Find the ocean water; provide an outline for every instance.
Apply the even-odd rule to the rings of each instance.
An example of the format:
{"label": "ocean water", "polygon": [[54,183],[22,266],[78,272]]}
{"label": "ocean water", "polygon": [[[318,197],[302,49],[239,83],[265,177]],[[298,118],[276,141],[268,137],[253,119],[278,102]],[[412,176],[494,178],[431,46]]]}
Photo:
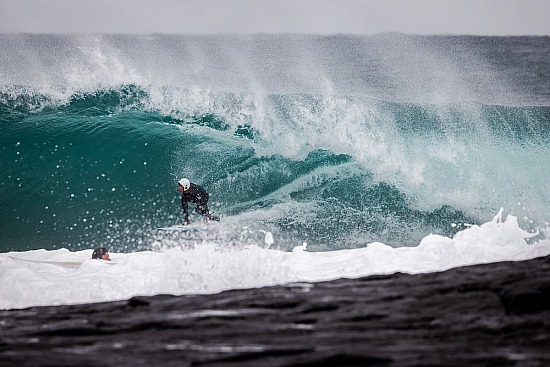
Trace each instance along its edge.
{"label": "ocean water", "polygon": [[[0,35],[0,291],[3,308],[123,299],[138,294],[215,292],[227,289],[400,271],[429,272],[466,264],[521,259],[550,254],[550,37],[484,37],[380,35],[376,36],[324,36],[278,35],[231,36],[27,35]],[[175,181],[186,176],[211,192],[210,208],[223,219],[206,232],[170,235],[155,228],[179,223],[183,220]],[[108,246],[114,262],[88,261],[92,248]]]}

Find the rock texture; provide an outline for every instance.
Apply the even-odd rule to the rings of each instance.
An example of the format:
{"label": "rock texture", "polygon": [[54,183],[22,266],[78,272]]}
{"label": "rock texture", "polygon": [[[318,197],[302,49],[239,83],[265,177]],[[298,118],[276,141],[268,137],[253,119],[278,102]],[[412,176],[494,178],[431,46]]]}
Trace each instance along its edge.
{"label": "rock texture", "polygon": [[304,283],[244,290],[234,290],[211,295],[137,297],[126,301],[69,306],[47,307],[0,311],[0,366],[308,366],[550,366],[550,257],[520,262],[506,262],[458,268],[444,272],[418,275],[397,274],[314,283]]}

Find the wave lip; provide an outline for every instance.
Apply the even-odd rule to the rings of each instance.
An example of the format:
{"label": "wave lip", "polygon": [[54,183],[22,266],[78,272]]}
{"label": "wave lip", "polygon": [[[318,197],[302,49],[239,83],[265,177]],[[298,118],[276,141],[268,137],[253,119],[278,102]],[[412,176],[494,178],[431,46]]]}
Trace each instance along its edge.
{"label": "wave lip", "polygon": [[[390,101],[425,103],[459,103],[472,102],[503,105],[548,105],[550,101],[550,84],[547,76],[549,53],[547,37],[412,36],[406,35],[350,36],[263,35],[245,36],[228,35],[196,36],[157,35],[153,36],[121,35],[6,35],[0,35],[0,85],[25,85],[52,91],[64,88],[70,93],[103,89],[125,84],[167,86],[182,88],[259,94],[290,93],[361,95]],[[529,60],[529,67],[525,67],[525,60]]]}

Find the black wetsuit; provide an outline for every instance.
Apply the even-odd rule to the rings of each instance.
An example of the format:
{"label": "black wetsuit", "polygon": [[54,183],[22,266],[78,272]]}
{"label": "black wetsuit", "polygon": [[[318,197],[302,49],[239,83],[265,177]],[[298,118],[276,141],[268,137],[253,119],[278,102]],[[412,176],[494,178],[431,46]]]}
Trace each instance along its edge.
{"label": "black wetsuit", "polygon": [[219,220],[219,217],[210,214],[207,203],[209,199],[209,195],[204,188],[198,185],[191,183],[189,190],[183,192],[181,197],[181,201],[184,214],[184,223],[189,223],[189,219],[188,204],[190,202],[195,204],[195,212],[204,217],[211,220]]}

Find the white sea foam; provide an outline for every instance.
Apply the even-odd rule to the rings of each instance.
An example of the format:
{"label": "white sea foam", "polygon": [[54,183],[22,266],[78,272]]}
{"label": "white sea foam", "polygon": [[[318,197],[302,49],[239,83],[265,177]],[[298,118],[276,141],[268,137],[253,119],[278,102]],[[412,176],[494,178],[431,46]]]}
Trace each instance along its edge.
{"label": "white sea foam", "polygon": [[309,252],[305,243],[288,252],[267,248],[277,238],[272,238],[270,232],[266,232],[265,243],[229,248],[219,244],[207,243],[191,247],[175,247],[159,251],[148,251],[129,253],[111,253],[112,262],[90,260],[92,249],[74,252],[64,249],[51,251],[41,250],[4,253],[0,254],[0,309],[12,309],[36,306],[89,303],[127,299],[137,295],[171,294],[175,295],[209,293],[214,293],[230,289],[249,288],[296,282],[313,282],[347,277],[352,278],[376,274],[387,274],[396,272],[417,273],[436,272],[460,266],[511,260],[518,261],[550,254],[550,240],[544,239],[528,245],[526,239],[534,236],[519,227],[516,217],[510,215],[503,221],[501,210],[492,220],[479,226],[473,226],[458,233],[452,238],[429,234],[415,247],[393,248],[381,243],[371,243],[363,248],[324,252]]}

